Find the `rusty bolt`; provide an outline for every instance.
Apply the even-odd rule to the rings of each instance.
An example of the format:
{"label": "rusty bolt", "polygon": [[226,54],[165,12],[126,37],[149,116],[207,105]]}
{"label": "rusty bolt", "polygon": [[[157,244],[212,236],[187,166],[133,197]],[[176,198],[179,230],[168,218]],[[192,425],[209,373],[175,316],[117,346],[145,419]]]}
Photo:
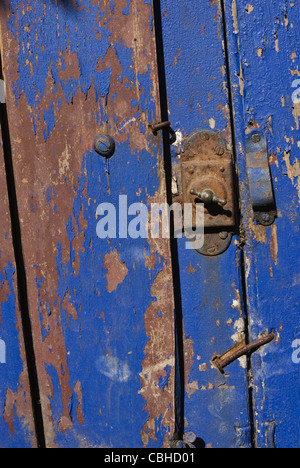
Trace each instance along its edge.
{"label": "rusty bolt", "polygon": [[105,135],[100,135],[95,139],[94,144],[94,148],[97,153],[102,156],[108,159],[112,157],[115,151],[115,142],[113,138],[109,136]]}

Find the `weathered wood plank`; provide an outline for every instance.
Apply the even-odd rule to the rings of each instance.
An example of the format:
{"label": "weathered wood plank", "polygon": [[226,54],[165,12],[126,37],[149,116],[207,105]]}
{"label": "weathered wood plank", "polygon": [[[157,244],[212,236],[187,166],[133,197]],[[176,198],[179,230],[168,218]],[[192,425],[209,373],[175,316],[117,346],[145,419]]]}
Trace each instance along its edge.
{"label": "weathered wood plank", "polygon": [[[35,428],[31,403],[31,398],[21,318],[18,302],[17,274],[12,239],[10,214],[8,198],[2,139],[0,127],[0,258],[0,435],[0,448],[36,448]],[[3,116],[3,108],[0,115]],[[4,106],[3,102],[0,106]]]}
{"label": "weathered wood plank", "polygon": [[[258,447],[299,448],[299,428],[297,417],[299,410],[299,294],[299,257],[300,253],[299,220],[299,119],[298,84],[300,47],[299,34],[299,2],[288,2],[282,1],[260,2],[250,1],[225,1],[227,19],[231,74],[236,132],[236,144],[238,153],[243,223],[246,237],[245,254],[246,279],[250,325],[250,336],[252,340],[272,329],[277,333],[275,341],[252,356],[253,387],[253,410],[255,425],[255,442]],[[260,128],[267,137],[271,171],[278,213],[278,218],[272,227],[260,226],[254,223],[245,164],[245,134],[254,128]]]}
{"label": "weathered wood plank", "polygon": [[[236,235],[228,251],[220,256],[208,258],[185,249],[185,239],[178,241],[184,335],[185,396],[184,411],[186,430],[194,432],[198,438],[198,445],[221,447],[250,446],[250,423],[248,409],[247,365],[244,359],[234,362],[223,377],[212,365],[211,361],[214,354],[221,354],[245,338],[246,324],[244,312],[239,243]],[[186,1],[177,3],[176,8],[171,0],[162,0],[161,6],[165,62],[166,82],[171,122],[174,129],[183,141],[196,129],[205,129],[218,131],[226,140],[228,149],[232,149],[229,109],[227,94],[226,63],[223,51],[223,25],[220,5],[219,1],[205,2]],[[175,145],[172,154],[174,165],[181,148]]]}
{"label": "weathered wood plank", "polygon": [[[28,286],[29,304],[32,323],[47,445],[51,447],[131,447],[168,445],[174,429],[174,374],[173,283],[168,240],[146,239],[98,239],[96,212],[99,203],[108,202],[118,207],[120,193],[128,196],[128,204],[135,203],[165,202],[164,178],[159,137],[153,138],[147,125],[160,120],[155,42],[151,3],[143,0],[89,0],[63,1],[55,0],[33,1],[8,0],[1,4],[1,20],[4,70],[8,91],[7,97],[13,156]],[[100,133],[108,133],[116,140],[116,153],[107,164],[93,149],[94,138]]]}

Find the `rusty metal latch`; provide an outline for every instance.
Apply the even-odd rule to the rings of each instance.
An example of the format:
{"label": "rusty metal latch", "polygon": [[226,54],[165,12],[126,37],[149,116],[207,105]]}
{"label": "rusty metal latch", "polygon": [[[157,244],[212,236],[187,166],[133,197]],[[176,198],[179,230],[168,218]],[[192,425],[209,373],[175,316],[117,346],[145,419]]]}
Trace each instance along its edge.
{"label": "rusty metal latch", "polygon": [[272,184],[268,155],[267,140],[264,134],[259,130],[254,130],[246,136],[246,163],[250,189],[251,199],[255,219],[257,223],[265,226],[269,226],[273,224],[277,216],[277,213]]}
{"label": "rusty metal latch", "polygon": [[181,153],[177,177],[179,189],[179,193],[174,201],[184,204],[193,204],[193,224],[195,224],[196,216],[196,207],[198,203],[204,203],[204,246],[197,251],[201,254],[207,256],[215,256],[221,254],[229,247],[236,224],[234,184],[234,167],[231,153],[227,148],[225,139],[217,132],[210,130],[197,130],[189,136]]}

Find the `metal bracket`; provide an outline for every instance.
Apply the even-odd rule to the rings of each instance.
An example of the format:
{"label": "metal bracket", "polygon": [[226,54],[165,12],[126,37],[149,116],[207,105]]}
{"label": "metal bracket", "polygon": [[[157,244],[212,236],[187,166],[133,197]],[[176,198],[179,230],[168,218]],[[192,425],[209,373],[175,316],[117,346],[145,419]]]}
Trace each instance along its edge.
{"label": "metal bracket", "polygon": [[267,140],[264,134],[259,130],[254,130],[246,136],[245,149],[246,147],[246,162],[251,196],[251,200],[255,219],[258,223],[265,226],[269,226],[273,224],[277,216],[276,205],[273,190],[268,155]]}
{"label": "metal bracket", "polygon": [[197,203],[204,203],[204,226],[205,230],[204,245],[198,252],[207,256],[216,256],[226,251],[231,242],[232,236],[236,223],[235,215],[234,176],[234,170],[231,152],[227,150],[226,141],[217,132],[208,130],[197,130],[190,135],[185,144],[180,156],[178,180],[179,184],[179,195],[175,200],[184,204],[193,203],[193,223],[195,223]]}

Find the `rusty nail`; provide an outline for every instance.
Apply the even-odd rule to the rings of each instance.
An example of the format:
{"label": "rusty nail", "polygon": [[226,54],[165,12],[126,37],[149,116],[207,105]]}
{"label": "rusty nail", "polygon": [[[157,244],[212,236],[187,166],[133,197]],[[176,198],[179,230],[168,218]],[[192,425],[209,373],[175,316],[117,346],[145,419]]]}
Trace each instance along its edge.
{"label": "rusty nail", "polygon": [[250,344],[241,347],[240,349],[236,350],[236,347],[233,348],[226,353],[222,356],[218,356],[213,359],[213,363],[221,373],[224,373],[224,368],[239,358],[243,356],[251,353],[257,350],[261,347],[271,342],[275,339],[275,334],[273,331],[269,334],[264,336]]}

